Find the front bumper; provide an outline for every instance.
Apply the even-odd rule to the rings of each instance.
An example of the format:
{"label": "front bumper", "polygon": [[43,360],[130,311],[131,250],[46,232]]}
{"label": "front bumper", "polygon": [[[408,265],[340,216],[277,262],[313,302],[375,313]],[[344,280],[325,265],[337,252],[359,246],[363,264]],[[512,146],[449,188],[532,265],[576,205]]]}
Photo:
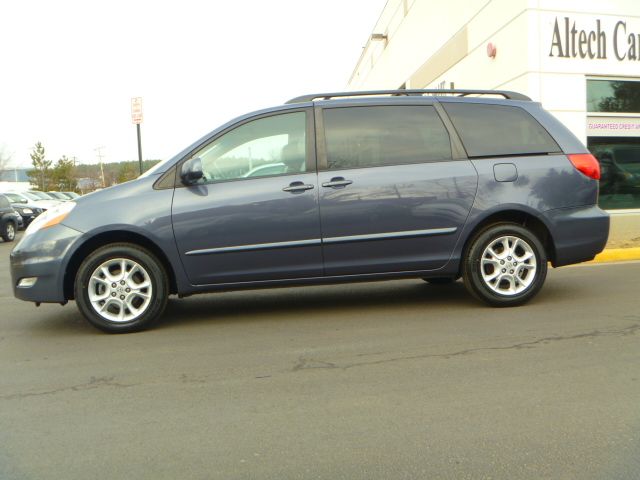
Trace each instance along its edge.
{"label": "front bumper", "polygon": [[557,267],[591,260],[605,248],[609,236],[610,220],[609,214],[602,210],[596,205],[582,207],[553,209],[544,213],[549,225],[554,244],[555,254],[552,266]]}
{"label": "front bumper", "polygon": [[[23,237],[10,254],[10,262],[12,286],[15,297],[22,300],[36,302],[47,302],[60,303],[65,301],[64,288],[64,278],[69,255],[82,233],[60,224]],[[18,287],[20,280],[30,277],[37,277],[36,283],[29,287]]]}

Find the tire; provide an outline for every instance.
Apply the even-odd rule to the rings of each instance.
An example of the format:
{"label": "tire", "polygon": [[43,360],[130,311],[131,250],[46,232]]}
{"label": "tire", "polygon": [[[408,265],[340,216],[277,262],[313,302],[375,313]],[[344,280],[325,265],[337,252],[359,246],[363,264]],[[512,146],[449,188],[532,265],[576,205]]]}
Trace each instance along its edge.
{"label": "tire", "polygon": [[143,330],[152,325],[162,314],[166,306],[169,289],[168,277],[160,261],[149,251],[136,245],[125,243],[120,243],[104,246],[89,254],[79,267],[75,280],[74,290],[77,306],[86,319],[95,327],[109,333],[125,333]]}
{"label": "tire", "polygon": [[430,284],[439,286],[442,285],[448,285],[452,284],[456,282],[457,278],[451,277],[436,277],[434,278],[423,278],[424,281]]}
{"label": "tire", "polygon": [[475,297],[492,306],[499,307],[506,307],[522,305],[533,298],[540,290],[546,278],[547,270],[547,256],[543,245],[534,233],[518,224],[501,223],[493,225],[478,233],[472,240],[463,260],[463,276],[465,287]]}
{"label": "tire", "polygon": [[15,240],[16,230],[16,225],[11,221],[7,221],[4,225],[2,229],[2,231],[0,235],[5,242],[12,242]]}

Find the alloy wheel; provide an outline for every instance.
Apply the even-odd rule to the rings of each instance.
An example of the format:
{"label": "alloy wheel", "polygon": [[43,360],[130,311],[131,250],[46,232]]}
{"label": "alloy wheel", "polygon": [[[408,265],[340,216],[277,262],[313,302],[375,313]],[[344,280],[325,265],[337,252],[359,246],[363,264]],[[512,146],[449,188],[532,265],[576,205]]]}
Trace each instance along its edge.
{"label": "alloy wheel", "polygon": [[100,265],[93,271],[88,284],[88,294],[91,305],[97,314],[103,318],[112,322],[129,322],[138,318],[148,309],[152,298],[153,287],[149,273],[139,263],[127,258],[114,258],[106,261]]}
{"label": "alloy wheel", "polygon": [[533,249],[524,239],[514,236],[500,236],[490,242],[484,250],[480,262],[481,275],[485,284],[492,290],[500,295],[511,296],[519,294],[528,288],[534,281],[537,269],[537,259]]}

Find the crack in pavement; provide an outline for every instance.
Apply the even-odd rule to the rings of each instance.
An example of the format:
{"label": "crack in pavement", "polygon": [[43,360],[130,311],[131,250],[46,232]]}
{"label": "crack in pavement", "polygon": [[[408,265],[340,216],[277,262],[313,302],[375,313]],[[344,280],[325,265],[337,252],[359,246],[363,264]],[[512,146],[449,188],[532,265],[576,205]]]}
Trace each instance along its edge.
{"label": "crack in pavement", "polygon": [[394,362],[430,358],[442,358],[447,359],[452,357],[466,355],[482,351],[516,350],[530,348],[535,348],[536,346],[553,342],[603,336],[626,336],[633,335],[640,330],[640,324],[634,324],[622,329],[616,330],[594,330],[590,332],[566,336],[556,336],[544,337],[536,340],[505,346],[472,348],[448,353],[438,354],[423,354],[402,356],[372,361],[348,363],[341,365],[337,363],[300,356],[297,362],[293,367],[292,372],[308,369],[340,369],[344,370],[355,367],[368,366]]}
{"label": "crack in pavement", "polygon": [[0,395],[0,400],[6,400],[19,399],[36,396],[59,394],[66,391],[82,391],[105,387],[125,388],[134,386],[137,384],[124,384],[116,382],[114,376],[108,377],[92,377],[86,383],[59,388],[51,390],[36,392],[19,393],[7,395]]}

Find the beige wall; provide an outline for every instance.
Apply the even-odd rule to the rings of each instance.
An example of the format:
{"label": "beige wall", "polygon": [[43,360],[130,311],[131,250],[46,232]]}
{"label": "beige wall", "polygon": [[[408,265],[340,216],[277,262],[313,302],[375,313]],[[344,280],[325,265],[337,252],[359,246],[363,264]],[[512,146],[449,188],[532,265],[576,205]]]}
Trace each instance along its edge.
{"label": "beige wall", "polygon": [[[640,77],[640,61],[619,61],[615,59],[610,44],[607,60],[549,57],[555,19],[569,16],[579,28],[592,29],[597,17],[610,38],[617,20],[627,21],[628,32],[640,33],[640,0],[450,0],[445,2],[428,0],[389,0],[373,32],[388,35],[387,40],[369,40],[347,86],[347,90],[386,89],[397,88],[404,83],[409,88],[448,88],[453,82],[456,88],[503,89],[519,91],[540,102],[572,130],[582,141],[586,143],[586,77],[593,76]],[[491,41],[497,48],[496,58],[487,56],[487,46]]]}

